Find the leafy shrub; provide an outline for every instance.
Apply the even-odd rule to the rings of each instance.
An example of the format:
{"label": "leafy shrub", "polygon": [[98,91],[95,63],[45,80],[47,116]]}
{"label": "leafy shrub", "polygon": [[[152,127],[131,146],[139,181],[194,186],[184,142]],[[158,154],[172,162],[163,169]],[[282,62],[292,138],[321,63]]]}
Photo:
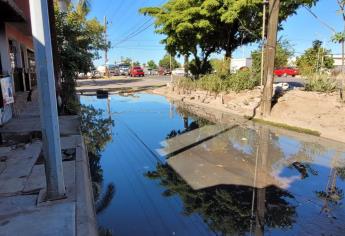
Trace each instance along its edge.
{"label": "leafy shrub", "polygon": [[248,89],[252,89],[259,84],[259,80],[257,76],[253,75],[251,71],[249,70],[244,70],[242,71],[238,71],[237,73],[233,74],[230,75],[226,80],[227,86],[226,86],[228,91],[233,91],[237,92]]}
{"label": "leafy shrub", "polygon": [[336,82],[332,79],[330,78],[326,75],[322,75],[314,74],[309,77],[307,82],[305,86],[305,90],[307,91],[324,92],[334,92],[336,89]]}
{"label": "leafy shrub", "polygon": [[197,80],[193,80],[189,78],[176,78],[174,83],[177,87],[190,90],[197,89],[218,93],[221,92],[227,92],[232,91],[239,92],[248,89],[252,89],[259,84],[259,77],[253,75],[250,70],[245,70],[243,71],[239,71],[234,74],[229,74],[225,77],[217,74],[208,74],[203,76]]}

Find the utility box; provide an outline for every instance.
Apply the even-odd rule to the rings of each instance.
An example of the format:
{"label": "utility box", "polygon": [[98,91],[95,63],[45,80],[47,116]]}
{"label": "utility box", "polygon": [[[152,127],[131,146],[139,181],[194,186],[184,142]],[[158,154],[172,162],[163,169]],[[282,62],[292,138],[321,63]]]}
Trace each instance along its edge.
{"label": "utility box", "polygon": [[252,58],[232,58],[230,64],[230,70],[231,72],[235,72],[241,69],[247,68],[251,68],[252,66]]}

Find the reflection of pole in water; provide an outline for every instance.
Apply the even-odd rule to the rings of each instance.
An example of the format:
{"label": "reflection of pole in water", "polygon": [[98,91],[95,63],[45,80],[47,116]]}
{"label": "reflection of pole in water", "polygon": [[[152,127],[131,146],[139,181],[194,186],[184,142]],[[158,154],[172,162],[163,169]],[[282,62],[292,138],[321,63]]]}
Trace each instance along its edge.
{"label": "reflection of pole in water", "polygon": [[184,116],[183,118],[184,124],[184,129],[188,129],[188,116]]}
{"label": "reflection of pole in water", "polygon": [[336,165],[335,161],[336,162],[340,154],[339,152],[336,152],[335,156],[332,160],[331,162],[331,166],[330,175],[329,173],[327,184],[324,198],[324,202],[321,212],[324,212],[329,213],[331,210],[328,204],[332,201],[338,201],[339,196],[336,196],[340,194],[339,193],[337,190],[336,185],[337,171],[335,167]]}
{"label": "reflection of pole in water", "polygon": [[111,112],[110,101],[111,99],[108,95],[107,100],[107,110],[109,117],[110,121],[112,117],[111,116]]}
{"label": "reflection of pole in water", "polygon": [[[256,188],[258,178],[263,185],[266,183],[265,174],[267,171],[267,160],[269,147],[270,133],[268,128],[264,127],[260,127],[258,134],[258,144],[256,154],[255,166],[254,175],[254,180],[252,202],[252,220],[254,220],[254,208],[255,190],[256,192],[256,207],[255,222],[256,220],[255,227],[255,235],[258,236],[264,235],[265,215],[266,207],[265,203],[266,197],[266,188]],[[252,225],[251,223],[250,234],[252,234]]]}
{"label": "reflection of pole in water", "polygon": [[173,117],[173,113],[174,115],[173,110],[173,106],[171,102],[168,104],[170,105],[169,110],[169,118],[172,119]]}

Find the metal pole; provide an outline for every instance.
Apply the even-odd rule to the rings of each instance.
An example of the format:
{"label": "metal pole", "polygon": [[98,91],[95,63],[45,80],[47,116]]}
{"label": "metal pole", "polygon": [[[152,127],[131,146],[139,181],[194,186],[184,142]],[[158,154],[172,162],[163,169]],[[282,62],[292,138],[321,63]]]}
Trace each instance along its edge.
{"label": "metal pole", "polygon": [[265,39],[266,19],[266,7],[267,1],[265,0],[263,2],[263,13],[262,36],[262,44],[261,61],[261,71],[260,69],[261,76],[261,80],[260,85],[263,86],[264,68],[264,57],[266,40]]}
{"label": "metal pole", "polygon": [[38,86],[41,124],[43,145],[43,152],[45,160],[45,166],[47,189],[47,199],[50,200],[65,198],[65,187],[63,173],[61,153],[60,136],[56,97],[55,94],[55,87],[54,72],[51,41],[47,0],[30,0],[30,8],[32,31],[35,51],[36,67]]}

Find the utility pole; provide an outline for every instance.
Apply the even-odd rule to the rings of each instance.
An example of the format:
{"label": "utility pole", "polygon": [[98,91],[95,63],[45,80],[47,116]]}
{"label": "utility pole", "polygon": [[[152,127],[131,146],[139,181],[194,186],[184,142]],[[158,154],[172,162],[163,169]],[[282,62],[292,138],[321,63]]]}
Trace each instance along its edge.
{"label": "utility pole", "polygon": [[264,59],[266,43],[266,9],[266,5],[268,4],[267,0],[263,0],[263,13],[262,36],[262,44],[261,61],[261,68],[260,72],[261,74],[260,79],[261,77],[260,84],[262,86],[263,86],[264,72]]}
{"label": "utility pole", "polygon": [[172,71],[172,56],[170,53],[170,76],[171,82],[170,80],[171,84],[173,80]]}
{"label": "utility pole", "polygon": [[32,26],[32,32],[35,50],[36,70],[38,78],[38,86],[41,124],[43,145],[43,152],[45,160],[45,168],[47,191],[47,200],[54,200],[64,198],[66,193],[63,175],[60,138],[59,123],[58,119],[57,104],[55,93],[55,88],[54,71],[52,49],[50,31],[50,24],[49,20],[47,0],[30,0],[30,10]]}
{"label": "utility pole", "polygon": [[264,67],[265,71],[264,72],[266,82],[264,88],[261,107],[261,112],[263,116],[269,116],[271,111],[273,89],[274,75],[273,70],[274,72],[275,57],[276,51],[277,35],[279,15],[280,5],[280,0],[269,0],[269,14],[268,25],[267,40],[265,60]]}
{"label": "utility pole", "polygon": [[[106,46],[104,53],[105,66],[105,70],[106,76],[108,79],[109,75],[109,70],[107,66],[108,58],[108,50]],[[104,16],[104,39],[107,44],[107,23],[106,16]]]}

